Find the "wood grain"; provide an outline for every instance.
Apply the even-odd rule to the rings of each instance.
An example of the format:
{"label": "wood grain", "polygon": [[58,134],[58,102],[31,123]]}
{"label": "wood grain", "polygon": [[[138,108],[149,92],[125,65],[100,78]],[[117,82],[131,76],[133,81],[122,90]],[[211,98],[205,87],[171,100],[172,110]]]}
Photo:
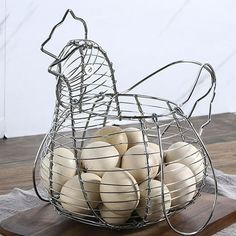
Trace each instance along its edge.
{"label": "wood grain", "polygon": [[229,142],[225,142],[210,144],[207,145],[207,148],[209,152],[213,162],[214,167],[225,172],[225,173],[232,174],[236,174],[236,141],[227,141]]}
{"label": "wood grain", "polygon": [[[40,207],[36,208],[18,214],[4,221],[0,225],[0,232],[4,232],[5,234],[10,236],[15,235],[29,235],[40,236],[44,235],[51,236],[61,235],[72,236],[76,235],[87,236],[95,235],[100,236],[154,236],[158,235],[167,236],[176,236],[177,234],[171,230],[167,223],[165,221],[151,226],[139,229],[133,230],[114,231],[83,224],[75,221],[64,218],[56,213],[51,205],[43,205]],[[188,209],[172,217],[171,222],[180,230],[190,232],[195,229],[196,230],[204,221],[208,216],[210,207],[212,203],[212,195],[208,194],[203,194],[200,202],[193,204],[190,209]],[[236,201],[228,199],[223,197],[219,197],[213,217],[210,222],[210,223],[203,232],[198,234],[200,236],[206,236],[211,235],[224,228],[230,225],[231,223],[236,221]]]}

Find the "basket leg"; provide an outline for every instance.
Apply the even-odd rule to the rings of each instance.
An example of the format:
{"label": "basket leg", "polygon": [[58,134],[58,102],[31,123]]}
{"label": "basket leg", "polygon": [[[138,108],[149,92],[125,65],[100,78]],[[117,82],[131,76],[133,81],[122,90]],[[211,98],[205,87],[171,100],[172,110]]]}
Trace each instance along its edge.
{"label": "basket leg", "polygon": [[45,135],[45,136],[42,142],[36,155],[36,156],[33,167],[32,172],[33,186],[36,194],[40,200],[47,202],[49,202],[49,199],[43,198],[40,194],[37,187],[36,180],[36,169],[38,162],[41,151],[46,140],[48,136],[49,135]]}
{"label": "basket leg", "polygon": [[165,208],[165,203],[164,184],[164,158],[162,146],[161,135],[160,128],[158,124],[158,118],[156,114],[153,114],[153,120],[156,125],[158,133],[158,140],[160,149],[161,163],[161,183],[162,203],[162,208],[166,221],[171,229],[177,233],[181,235],[195,235],[203,230],[207,225],[212,217],[215,207],[217,199],[217,183],[215,174],[213,166],[210,158],[205,146],[201,140],[200,136],[194,128],[190,121],[185,117],[183,116],[193,130],[198,140],[205,152],[211,168],[213,175],[213,176],[215,187],[214,199],[212,205],[210,213],[206,221],[196,230],[192,232],[184,232],[177,229],[175,227],[170,221],[170,220]]}

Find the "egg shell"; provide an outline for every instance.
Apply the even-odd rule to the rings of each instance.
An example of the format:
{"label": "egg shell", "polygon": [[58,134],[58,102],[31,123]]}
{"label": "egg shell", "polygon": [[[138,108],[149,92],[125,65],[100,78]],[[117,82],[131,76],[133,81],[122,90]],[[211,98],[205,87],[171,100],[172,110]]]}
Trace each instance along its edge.
{"label": "egg shell", "polygon": [[184,142],[176,142],[170,146],[166,152],[166,163],[168,164],[176,162],[181,163],[189,167],[196,176],[197,181],[200,181],[203,177],[203,171],[199,171],[199,167],[203,170],[202,166],[204,161],[203,157],[200,152],[196,147],[191,144]]}
{"label": "egg shell", "polygon": [[[85,216],[91,214],[91,211],[86,201],[86,199],[81,188],[81,186],[78,174],[71,179],[66,182],[63,186],[61,190],[60,197],[60,201],[63,208],[70,212],[73,212],[83,214],[85,214],[81,216]],[[84,191],[87,196],[87,200],[88,200],[92,208],[96,208],[101,202],[101,200],[99,190],[99,186],[101,181],[100,177],[92,173],[81,173],[81,178],[83,182]]]}
{"label": "egg shell", "polygon": [[52,162],[52,169],[50,170],[51,155],[51,153],[48,153],[42,160],[41,165],[40,172],[43,182],[43,184],[49,192],[50,186],[50,182],[49,180],[50,176],[50,172],[51,170],[52,174],[52,187],[53,191],[58,192],[58,194],[61,189],[62,185],[76,174],[76,161],[74,157],[74,155],[69,149],[63,148],[57,148],[53,151]]}
{"label": "egg shell", "polygon": [[105,172],[102,178],[100,186],[100,194],[104,205],[110,210],[114,211],[114,213],[121,215],[127,215],[131,213],[137,206],[139,202],[140,196],[139,188],[137,183],[133,176],[128,172],[120,168],[116,168],[111,171]]}
{"label": "egg shell", "polygon": [[103,175],[104,171],[111,169],[119,165],[120,161],[120,157],[119,153],[115,147],[110,144],[106,142],[100,141],[97,141],[90,143],[82,150],[81,154],[81,158],[83,166],[87,169],[88,172],[92,172],[100,176],[100,177]]}
{"label": "egg shell", "polygon": [[204,175],[205,167],[204,161],[199,167],[195,169],[195,172],[194,175],[195,173],[196,183],[200,183],[203,179]]}
{"label": "egg shell", "polygon": [[107,142],[113,145],[118,151],[121,156],[124,154],[128,147],[128,141],[126,133],[119,127],[115,126],[105,126],[97,131],[95,134],[96,137],[91,141],[100,141]]}
{"label": "egg shell", "polygon": [[149,167],[149,177],[153,178],[157,175],[159,168],[160,161],[160,157],[159,153],[155,153],[153,149],[148,146],[147,145],[148,161],[149,166],[148,164],[147,166],[147,156],[145,153],[145,149],[144,145],[136,145],[129,149],[128,150],[124,155],[122,159],[121,168],[125,169],[130,172],[129,173],[133,175],[133,176],[139,184],[140,183],[144,181],[148,178],[148,165]]}
{"label": "egg shell", "polygon": [[[136,145],[144,143],[142,131],[140,129],[133,127],[129,127],[122,130],[126,133],[128,140],[128,148],[130,148]],[[146,136],[145,134],[144,137],[144,138],[147,143],[148,140]]]}
{"label": "egg shell", "polygon": [[[148,180],[147,180],[139,185],[140,191],[140,201],[138,206],[136,210],[138,214],[141,218],[144,218],[146,213],[146,209],[148,198],[150,199],[149,204],[150,207],[146,219],[149,221],[155,221],[160,220],[163,216],[164,218],[164,213],[162,207],[162,198],[161,183],[160,181],[151,179],[149,185],[148,184]],[[171,197],[168,188],[164,184],[164,188],[165,208],[166,212],[168,212],[170,208],[171,202]],[[150,193],[148,196],[148,190],[150,187]]]}
{"label": "egg shell", "polygon": [[148,142],[148,147],[150,147],[155,153],[160,154],[160,150],[159,145],[155,144],[157,143]]}
{"label": "egg shell", "polygon": [[128,219],[129,219],[131,215],[130,213],[126,215],[120,215],[118,214],[114,211],[109,210],[105,205],[101,205],[103,206],[99,207],[101,216],[106,222],[112,225],[121,225],[128,221]]}
{"label": "egg shell", "polygon": [[164,168],[164,182],[169,190],[170,191],[171,199],[171,206],[174,207],[181,207],[188,203],[190,201],[191,201],[196,192],[196,180],[193,173],[190,168],[183,164],[179,163],[172,163],[174,164],[170,164]]}

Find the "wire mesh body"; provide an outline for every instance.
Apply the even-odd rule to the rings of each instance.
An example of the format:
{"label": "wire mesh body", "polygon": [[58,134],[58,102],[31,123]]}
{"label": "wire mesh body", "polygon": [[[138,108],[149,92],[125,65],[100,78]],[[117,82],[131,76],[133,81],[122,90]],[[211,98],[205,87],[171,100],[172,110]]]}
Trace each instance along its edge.
{"label": "wire mesh body", "polygon": [[[57,98],[52,128],[46,136],[40,147],[36,158],[33,172],[34,184],[36,192],[41,199],[52,203],[59,213],[75,220],[88,224],[115,229],[131,229],[138,228],[166,220],[172,229],[179,233],[191,235],[203,229],[210,219],[215,205],[217,188],[209,217],[197,231],[189,233],[178,231],[169,220],[170,216],[181,211],[196,201],[204,187],[208,167],[214,172],[209,155],[200,137],[201,131],[210,120],[211,104],[214,98],[215,84],[214,70],[207,64],[180,61],[170,64],[153,73],[142,80],[123,93],[117,93],[112,65],[103,49],[96,43],[86,39],[80,40],[72,40],[65,46],[60,54],[48,69],[57,79],[57,85],[56,92]],[[169,100],[147,95],[130,93],[132,89],[162,70],[179,63],[191,63],[199,67],[199,71],[193,87],[194,91],[202,70],[206,70],[211,76],[212,84],[207,93],[196,101],[189,115],[184,114],[181,106]],[[200,133],[196,130],[190,118],[196,104],[213,90],[213,96],[210,104],[208,121],[200,127]],[[48,200],[41,197],[37,189],[35,181],[35,167],[40,160],[40,173],[43,184],[48,194]],[[181,177],[175,178],[179,173],[183,173]],[[176,155],[172,158],[172,153]]]}

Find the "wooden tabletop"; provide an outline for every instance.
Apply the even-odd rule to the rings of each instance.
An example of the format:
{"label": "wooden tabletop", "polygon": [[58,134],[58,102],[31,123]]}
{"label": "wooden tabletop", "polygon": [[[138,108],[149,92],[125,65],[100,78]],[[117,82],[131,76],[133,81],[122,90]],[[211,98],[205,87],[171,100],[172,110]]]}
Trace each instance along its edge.
{"label": "wooden tabletop", "polygon": [[[163,221],[157,224],[144,228],[132,230],[113,231],[106,229],[83,224],[66,218],[57,214],[51,205],[47,205],[43,204],[42,206],[20,213],[0,223],[0,232],[7,236],[20,235],[28,235],[41,236],[45,235],[50,236],[56,236],[61,235],[72,236],[76,235],[81,236],[91,236],[93,235],[100,236],[155,236],[159,235],[164,236],[174,236],[178,235],[168,226],[167,221]],[[178,230],[182,230],[185,232],[191,232],[198,229],[209,216],[211,206],[212,206],[213,195],[209,194],[202,194],[202,196],[192,205],[185,210],[175,215],[171,218],[171,222]],[[203,232],[199,233],[198,236],[206,236],[211,235],[228,226],[235,222],[236,222],[236,201],[223,197],[219,197],[216,206],[213,216],[210,222]]]}

